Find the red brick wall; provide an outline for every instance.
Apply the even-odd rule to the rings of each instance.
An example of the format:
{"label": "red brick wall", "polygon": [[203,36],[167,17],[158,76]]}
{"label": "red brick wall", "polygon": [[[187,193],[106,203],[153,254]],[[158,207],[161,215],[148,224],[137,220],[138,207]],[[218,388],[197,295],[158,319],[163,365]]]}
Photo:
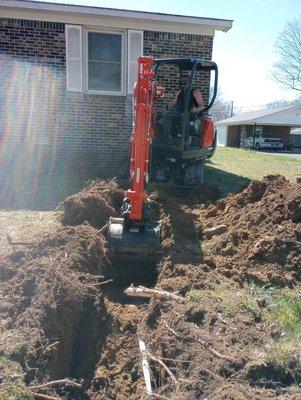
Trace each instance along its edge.
{"label": "red brick wall", "polygon": [[[5,19],[0,19],[0,150],[0,164],[7,166],[6,170],[31,171],[35,174],[41,164],[46,164],[46,170],[50,165],[54,170],[63,164],[70,171],[86,168],[100,174],[110,171],[116,172],[128,154],[132,120],[132,96],[110,96],[82,93],[66,92],[65,43],[65,24],[48,22]],[[160,57],[173,57],[202,56],[211,59],[213,37],[204,36],[144,31],[144,53]],[[202,81],[202,90],[207,97],[209,86],[208,81]]]}
{"label": "red brick wall", "polygon": [[[150,54],[158,58],[174,58],[197,57],[211,60],[212,56],[213,37],[188,34],[184,34],[163,32],[144,31],[144,54]],[[169,101],[172,94],[178,89],[178,71],[174,68],[166,65],[161,72],[161,78],[163,83],[166,87],[166,93]],[[209,75],[204,73],[201,75],[196,74],[196,85],[202,92],[205,101],[208,100],[209,94]]]}

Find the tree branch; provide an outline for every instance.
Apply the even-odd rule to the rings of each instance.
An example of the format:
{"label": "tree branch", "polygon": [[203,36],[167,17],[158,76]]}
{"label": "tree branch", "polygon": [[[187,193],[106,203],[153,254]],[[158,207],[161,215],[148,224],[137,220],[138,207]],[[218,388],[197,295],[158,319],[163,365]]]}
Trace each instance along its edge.
{"label": "tree branch", "polygon": [[167,373],[171,378],[174,383],[178,383],[178,381],[175,376],[171,371],[161,359],[152,355],[152,354],[148,352],[147,354],[149,358],[158,363]]}
{"label": "tree branch", "polygon": [[73,381],[66,378],[65,379],[52,381],[44,383],[44,384],[33,386],[29,386],[29,389],[32,390],[38,390],[48,388],[50,387],[63,385],[75,387],[80,388],[82,387],[82,384],[80,384],[74,381]]}
{"label": "tree branch", "polygon": [[181,302],[185,302],[185,298],[180,296],[173,293],[168,292],[164,290],[155,288],[156,289],[145,288],[147,287],[141,286],[135,287],[132,285],[124,290],[124,293],[130,296],[139,297],[149,298],[156,297],[165,300],[173,300]]}

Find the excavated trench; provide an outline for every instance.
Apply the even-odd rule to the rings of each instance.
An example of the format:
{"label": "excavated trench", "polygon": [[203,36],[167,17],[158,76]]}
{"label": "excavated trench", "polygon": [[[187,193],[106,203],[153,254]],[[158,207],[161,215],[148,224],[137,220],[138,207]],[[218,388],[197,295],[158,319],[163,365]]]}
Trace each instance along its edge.
{"label": "excavated trench", "polygon": [[[59,318],[63,318],[65,323],[69,313],[72,314],[72,306],[60,311],[53,317],[53,324],[49,323],[47,337],[58,337],[65,352],[58,353],[53,367],[48,361],[49,367],[53,369],[52,379],[63,379],[67,376],[72,379],[81,380],[85,382],[82,389],[73,389],[68,392],[68,399],[87,400],[98,396],[97,392],[105,386],[109,386],[105,396],[112,394],[112,400],[117,389],[122,399],[136,398],[139,364],[139,355],[137,331],[139,325],[144,318],[149,301],[146,299],[129,297],[123,291],[132,284],[137,285],[144,285],[150,288],[155,287],[157,280],[157,272],[156,265],[152,264],[129,265],[120,263],[110,265],[105,278],[114,281],[102,287],[100,292],[101,300],[89,299],[83,303],[77,321],[64,337],[59,331],[61,324]],[[123,373],[119,368],[124,365]]]}
{"label": "excavated trench", "polygon": [[[113,281],[100,287],[93,299],[87,299],[81,304],[80,311],[74,311],[69,303],[56,313],[51,324],[51,318],[47,322],[46,336],[59,338],[63,351],[56,352],[56,359],[47,361],[51,379],[60,379],[66,377],[85,380],[84,388],[71,390],[67,398],[74,399],[102,398],[95,394],[102,387],[107,387],[105,396],[114,396],[114,391],[118,390],[122,398],[135,398],[136,387],[138,378],[137,372],[139,360],[138,353],[137,328],[145,313],[148,301],[143,299],[129,297],[124,294],[124,289],[132,284],[137,284],[152,287],[156,285],[157,279],[157,266],[154,264],[140,263],[110,262],[106,259],[101,268],[103,279]],[[116,184],[114,180],[109,183],[101,182],[95,182],[84,191],[66,200],[63,205],[62,221],[64,225],[75,226],[87,223],[97,229],[102,227],[111,215],[117,215],[123,200],[124,193]],[[71,319],[67,335],[60,327],[68,322],[69,314]],[[84,267],[89,271],[95,269],[95,259],[92,264]],[[124,362],[124,373],[116,372]],[[85,248],[89,248],[89,244],[85,244]],[[101,245],[105,249],[105,242]],[[76,320],[72,320],[76,314]]]}
{"label": "excavated trench", "polygon": [[[82,389],[76,388],[68,391],[68,399],[78,399],[85,400],[89,399],[86,390],[94,375],[97,364],[99,360],[99,356],[105,343],[108,333],[107,331],[109,316],[103,305],[95,304],[94,300],[88,300],[82,304],[82,308],[78,320],[74,323],[73,330],[69,329],[66,336],[60,336],[60,332],[56,332],[57,326],[61,324],[58,318],[55,322],[56,327],[49,327],[49,336],[52,337],[57,333],[56,339],[60,342],[60,347],[66,351],[57,353],[53,367],[53,371],[51,379],[63,379],[67,377],[78,380],[83,380],[85,383]],[[61,315],[65,320],[66,316],[66,310]]]}
{"label": "excavated trench", "polygon": [[[68,377],[82,383],[82,388],[59,388],[46,393],[64,396],[70,400],[140,400],[146,393],[141,373],[138,334],[143,336],[151,351],[162,358],[180,380],[175,386],[172,379],[156,362],[152,362],[153,382],[160,395],[177,400],[195,400],[205,397],[211,400],[231,399],[277,399],[298,376],[278,366],[266,387],[259,382],[263,375],[268,376],[270,365],[247,363],[256,348],[258,352],[271,343],[271,334],[260,321],[261,316],[258,307],[265,308],[264,301],[256,306],[256,313],[245,314],[240,309],[234,318],[222,314],[225,305],[217,298],[213,288],[229,282],[239,294],[246,281],[266,285],[271,282],[281,287],[293,287],[300,282],[300,254],[297,249],[300,238],[300,183],[292,185],[280,177],[270,177],[262,182],[253,182],[244,191],[225,200],[216,200],[216,193],[211,189],[207,205],[201,206],[206,188],[184,199],[173,199],[163,191],[153,196],[156,203],[153,218],[162,220],[162,253],[156,265],[111,264],[107,257],[105,236],[98,232],[106,223],[110,215],[117,216],[124,193],[113,180],[109,183],[95,182],[82,192],[66,200],[61,208],[63,227],[41,238],[31,246],[11,249],[1,260],[0,279],[0,295],[1,329],[0,354],[19,363],[25,374],[25,382],[29,385]],[[133,283],[152,288],[156,286],[184,297],[192,291],[190,303],[163,302],[125,296],[124,289]],[[216,227],[225,224],[228,228],[221,233],[209,237]],[[294,364],[290,371],[299,371],[300,366]],[[201,295],[201,303],[196,302]]]}

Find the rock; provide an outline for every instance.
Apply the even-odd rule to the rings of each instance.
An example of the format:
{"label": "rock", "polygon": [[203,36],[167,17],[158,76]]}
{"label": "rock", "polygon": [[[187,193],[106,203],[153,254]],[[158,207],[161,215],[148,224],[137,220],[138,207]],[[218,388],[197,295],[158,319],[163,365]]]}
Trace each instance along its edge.
{"label": "rock", "polygon": [[233,246],[230,245],[226,247],[221,250],[221,255],[226,256],[231,256],[237,253],[237,252]]}
{"label": "rock", "polygon": [[205,234],[203,235],[209,239],[213,237],[213,236],[220,235],[226,232],[227,230],[227,226],[223,224],[221,225],[210,228],[205,229],[203,233]]}

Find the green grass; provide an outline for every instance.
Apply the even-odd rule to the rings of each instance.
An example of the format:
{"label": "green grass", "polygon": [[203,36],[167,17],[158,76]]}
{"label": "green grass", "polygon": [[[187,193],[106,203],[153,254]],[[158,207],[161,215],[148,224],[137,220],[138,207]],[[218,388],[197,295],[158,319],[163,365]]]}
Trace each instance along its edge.
{"label": "green grass", "polygon": [[282,289],[277,291],[270,299],[269,306],[265,316],[266,320],[270,323],[274,323],[277,327],[279,331],[279,335],[275,340],[274,346],[268,351],[266,359],[271,362],[282,366],[288,368],[297,361],[300,368],[301,344],[301,303],[300,292],[290,291],[286,289]]}
{"label": "green grass", "polygon": [[301,160],[293,157],[288,157],[256,152],[249,150],[226,147],[218,147],[215,154],[206,166],[205,173],[205,182],[212,183],[219,185],[221,190],[222,195],[226,195],[232,192],[239,190],[241,186],[246,184],[252,179],[260,180],[267,175],[283,175],[288,179],[294,181],[296,178],[301,176]]}
{"label": "green grass", "polygon": [[236,287],[230,282],[224,282],[214,287],[213,294],[215,298],[220,300],[218,307],[218,311],[226,315],[226,316],[233,317],[241,312],[249,314],[255,316],[260,314],[260,309],[258,305],[255,297],[245,288],[247,287],[241,288]]}
{"label": "green grass", "polygon": [[291,288],[260,287],[253,283],[246,283],[243,288],[234,288],[228,283],[222,283],[214,288],[213,293],[221,302],[216,310],[229,317],[233,317],[241,312],[255,316],[259,316],[266,329],[271,330],[271,335],[273,331],[273,343],[265,349],[264,358],[264,362],[269,362],[289,370],[292,366],[296,365],[300,366],[301,346],[301,287]]}
{"label": "green grass", "polygon": [[0,396],[1,400],[33,400],[33,398],[26,386],[24,379],[23,371],[19,363],[15,362],[4,356],[0,354],[0,367],[1,375]]}
{"label": "green grass", "polygon": [[196,303],[200,303],[203,299],[203,292],[199,290],[192,290],[187,293],[187,299],[188,301]]}

